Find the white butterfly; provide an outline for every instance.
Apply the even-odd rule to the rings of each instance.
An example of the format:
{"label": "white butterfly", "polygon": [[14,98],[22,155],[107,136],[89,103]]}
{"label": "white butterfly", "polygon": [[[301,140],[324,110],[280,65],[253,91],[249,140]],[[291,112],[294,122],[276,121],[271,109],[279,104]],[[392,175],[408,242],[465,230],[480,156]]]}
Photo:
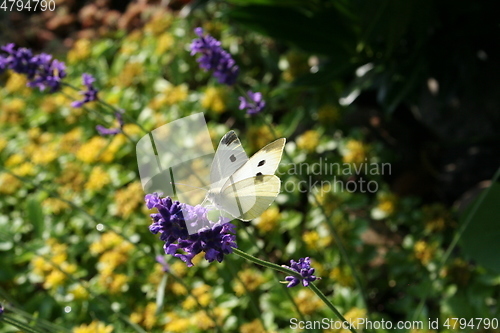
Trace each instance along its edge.
{"label": "white butterfly", "polygon": [[210,173],[210,188],[204,200],[204,206],[209,202],[217,209],[228,213],[233,217],[245,221],[253,219],[259,216],[266,210],[279,194],[281,183],[279,178],[274,175],[281,159],[286,139],[281,138],[265,146],[249,159],[244,150],[239,139],[234,131],[228,131],[221,140],[213,160]]}

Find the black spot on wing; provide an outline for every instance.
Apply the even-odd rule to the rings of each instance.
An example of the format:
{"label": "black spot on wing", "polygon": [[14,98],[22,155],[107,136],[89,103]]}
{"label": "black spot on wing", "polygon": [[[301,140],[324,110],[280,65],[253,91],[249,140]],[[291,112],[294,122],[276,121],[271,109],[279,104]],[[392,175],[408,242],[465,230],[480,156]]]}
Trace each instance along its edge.
{"label": "black spot on wing", "polygon": [[234,132],[232,130],[225,135],[221,141],[221,143],[226,145],[227,146],[231,145],[234,142],[238,140],[238,138]]}
{"label": "black spot on wing", "polygon": [[231,162],[235,162],[236,160],[236,156],[235,158],[234,154],[230,156],[230,160]]}
{"label": "black spot on wing", "polygon": [[258,163],[258,167],[260,167],[264,165],[266,161],[264,160],[263,160]]}
{"label": "black spot on wing", "polygon": [[256,174],[255,180],[255,184],[260,183],[264,182],[263,181],[263,177],[264,178],[263,174],[259,172],[259,173]]}

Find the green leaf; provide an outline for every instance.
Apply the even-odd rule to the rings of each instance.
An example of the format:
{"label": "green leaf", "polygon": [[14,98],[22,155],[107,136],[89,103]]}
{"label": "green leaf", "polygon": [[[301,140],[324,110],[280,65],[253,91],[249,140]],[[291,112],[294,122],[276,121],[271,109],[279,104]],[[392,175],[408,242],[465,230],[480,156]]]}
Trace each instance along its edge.
{"label": "green leaf", "polygon": [[44,218],[42,208],[40,202],[34,197],[30,197],[27,201],[27,216],[28,220],[33,226],[33,230],[36,238],[40,238],[42,234],[43,230],[44,222]]}
{"label": "green leaf", "polygon": [[[493,183],[488,193],[472,217],[467,227],[464,231],[461,241],[464,252],[469,256],[485,267],[495,272],[500,273],[500,262],[498,259],[500,256],[500,204],[500,184]],[[475,200],[468,206],[466,211],[459,219],[461,224],[465,223],[469,217],[470,213],[476,202]]]}

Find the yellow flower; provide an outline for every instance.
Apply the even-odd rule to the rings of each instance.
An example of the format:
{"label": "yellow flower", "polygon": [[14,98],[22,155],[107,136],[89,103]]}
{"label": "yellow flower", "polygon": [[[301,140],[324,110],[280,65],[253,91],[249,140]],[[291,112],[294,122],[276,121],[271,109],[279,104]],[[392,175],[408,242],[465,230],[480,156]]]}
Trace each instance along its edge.
{"label": "yellow flower", "polygon": [[[358,320],[364,318],[366,319],[366,310],[355,307],[351,309],[344,315],[344,316],[347,321],[350,322],[358,322]],[[343,329],[339,332],[344,333],[348,333],[351,331],[347,329]]]}
{"label": "yellow flower", "polygon": [[10,195],[15,193],[22,186],[22,182],[17,178],[13,175],[8,173],[4,173],[0,174],[0,193]]}
{"label": "yellow flower", "polygon": [[142,186],[140,182],[136,181],[128,185],[126,188],[118,190],[115,195],[115,200],[117,207],[117,211],[116,215],[124,218],[128,218],[136,209],[139,205],[143,203],[143,191]]}
{"label": "yellow flower", "polygon": [[99,254],[103,252],[120,244],[123,240],[121,236],[114,232],[109,232],[103,233],[98,241],[92,243],[90,247],[90,252],[93,254]]}
{"label": "yellow flower", "polygon": [[202,108],[209,109],[213,111],[218,114],[222,113],[226,110],[226,106],[225,101],[227,95],[225,90],[221,88],[213,87],[208,87],[205,92],[201,102]]}
{"label": "yellow flower", "polygon": [[0,114],[0,123],[12,124],[16,124],[20,122],[23,117],[24,112],[26,107],[26,103],[22,99],[18,98],[14,98],[9,101],[5,102],[1,105],[2,111]]}
{"label": "yellow flower", "polygon": [[354,280],[352,274],[350,274],[348,270],[337,266],[330,273],[330,278],[337,282],[341,285],[345,287],[352,287],[354,284]]}
{"label": "yellow flower", "polygon": [[165,101],[164,99],[165,104],[169,105],[173,105],[186,100],[188,96],[188,87],[186,84],[182,84],[178,86],[169,85],[163,92],[164,97],[165,95]]}
{"label": "yellow flower", "polygon": [[130,124],[125,124],[123,127],[123,132],[128,135],[134,138],[139,136],[142,132],[141,128],[138,125],[129,123]]}
{"label": "yellow flower", "polygon": [[188,291],[187,290],[185,286],[177,282],[173,282],[173,283],[169,285],[171,291],[176,295],[186,295]]}
{"label": "yellow flower", "polygon": [[415,242],[414,249],[414,253],[416,258],[424,265],[428,264],[434,256],[435,252],[435,244],[429,244],[426,242],[422,240]]}
{"label": "yellow flower", "polygon": [[80,164],[71,162],[65,165],[61,175],[55,179],[55,183],[60,185],[61,189],[68,190],[76,192],[80,192],[83,189],[85,181],[86,176],[82,173]]}
{"label": "yellow flower", "polygon": [[234,288],[236,295],[240,296],[244,294],[248,291],[251,292],[257,289],[261,285],[265,282],[265,278],[257,271],[250,269],[246,269],[237,273],[240,280],[236,280]]}
{"label": "yellow flower", "polygon": [[297,138],[296,141],[297,147],[302,150],[306,150],[308,152],[314,152],[319,144],[319,140],[320,136],[318,132],[314,130],[308,130]]}
{"label": "yellow flower", "polygon": [[59,148],[58,144],[55,142],[43,145],[39,145],[38,147],[35,146],[31,147],[35,149],[32,154],[31,158],[33,163],[41,165],[45,165],[50,163],[54,161],[58,156],[59,152],[58,148]]}
{"label": "yellow flower", "polygon": [[42,202],[42,206],[48,209],[51,213],[56,214],[58,214],[64,210],[68,209],[70,207],[69,204],[59,199],[55,198],[47,198]]}
{"label": "yellow flower", "polygon": [[63,285],[66,279],[66,274],[61,271],[57,269],[54,269],[46,276],[44,281],[43,286],[46,289],[51,289]]}
{"label": "yellow flower", "polygon": [[73,328],[73,333],[109,333],[113,332],[114,328],[112,325],[106,325],[103,323],[98,321],[94,321],[89,324],[90,325],[83,324],[77,327]]}
{"label": "yellow flower", "polygon": [[326,104],[321,106],[318,110],[318,119],[320,123],[327,124],[331,124],[337,122],[340,118],[340,111],[338,107],[334,105],[330,104]]}
{"label": "yellow flower", "polygon": [[175,261],[170,267],[171,271],[179,277],[183,277],[186,275],[187,271],[187,267],[185,263],[181,261]]}
{"label": "yellow flower", "polygon": [[16,166],[24,162],[25,160],[24,156],[20,154],[12,154],[5,162],[5,166],[10,168],[14,166]]}
{"label": "yellow flower", "polygon": [[11,71],[8,79],[5,85],[5,88],[8,93],[23,92],[27,90],[28,90],[26,86],[27,82],[27,79],[25,75],[19,74]]}
{"label": "yellow flower", "polygon": [[44,97],[41,102],[40,106],[43,111],[49,114],[51,114],[55,112],[58,108],[58,104],[55,96],[50,95],[45,97]]}
{"label": "yellow flower", "polygon": [[359,164],[364,162],[367,156],[367,152],[368,148],[361,141],[355,140],[349,140],[344,147],[346,151],[343,157],[343,162],[348,163]]}
{"label": "yellow flower", "polygon": [[202,284],[191,291],[191,295],[187,297],[185,301],[182,304],[182,308],[186,310],[191,310],[197,306],[197,304],[196,299],[202,306],[206,306],[210,303],[211,299],[211,296],[209,292],[210,287],[206,284]]}
{"label": "yellow flower", "polygon": [[324,248],[328,246],[332,243],[332,239],[331,236],[320,236],[318,232],[315,230],[311,230],[313,231],[305,231],[302,237],[304,241],[309,249],[320,249]]}
{"label": "yellow flower", "polygon": [[278,207],[276,205],[272,205],[266,210],[262,213],[260,217],[255,220],[254,219],[254,223],[259,230],[263,233],[272,232],[270,231],[276,230],[279,221],[281,217],[281,214]]}
{"label": "yellow flower", "polygon": [[111,142],[106,148],[101,155],[100,158],[103,162],[108,163],[113,161],[117,152],[123,145],[126,142],[126,138],[123,134],[119,134],[114,136]]}
{"label": "yellow flower", "polygon": [[378,205],[372,210],[371,214],[374,219],[382,219],[387,217],[391,215],[396,211],[397,203],[397,198],[394,194],[390,193],[382,193],[378,195]]}
{"label": "yellow flower", "polygon": [[169,50],[173,46],[174,42],[174,38],[171,33],[165,32],[157,38],[157,46],[155,52],[156,55],[160,56],[162,55]]}
{"label": "yellow flower", "polygon": [[300,312],[306,315],[309,315],[315,312],[319,309],[324,306],[323,302],[309,289],[300,289],[298,295],[294,299],[299,308]]}
{"label": "yellow flower", "polygon": [[205,311],[199,311],[194,314],[193,319],[194,322],[196,326],[200,329],[204,331],[206,331],[216,326],[213,320],[209,317]]}
{"label": "yellow flower", "polygon": [[31,259],[31,263],[33,267],[33,273],[40,276],[44,276],[46,272],[48,272],[52,270],[53,269],[53,265],[46,261],[43,257],[39,256],[37,256]]}
{"label": "yellow flower", "polygon": [[29,162],[25,162],[12,170],[13,173],[21,177],[27,176],[31,176],[35,174],[35,169],[33,165]]}
{"label": "yellow flower", "polygon": [[66,152],[74,153],[78,151],[82,137],[83,132],[81,127],[77,127],[66,133],[61,137],[59,145],[61,151]]}
{"label": "yellow flower", "polygon": [[109,184],[111,180],[110,177],[106,171],[101,167],[94,167],[91,172],[89,179],[85,185],[85,189],[97,191],[100,190],[105,186]]}
{"label": "yellow flower", "polygon": [[79,300],[85,300],[89,298],[89,294],[87,290],[80,284],[76,285],[74,285],[70,290],[69,292],[72,296],[73,294],[74,299]]}
{"label": "yellow flower", "polygon": [[[269,127],[265,126],[255,127],[257,126],[251,126],[248,131],[248,138],[251,151],[256,151],[260,149],[275,139],[275,138]],[[280,137],[280,133],[276,132],[277,136]]]}
{"label": "yellow flower", "polygon": [[132,85],[137,79],[141,77],[144,71],[144,67],[142,63],[136,62],[128,62],[118,76],[113,80],[115,85],[122,87],[128,87]]}
{"label": "yellow flower", "polygon": [[258,319],[256,319],[252,321],[253,322],[242,324],[240,327],[239,332],[242,333],[266,333],[266,331],[262,324],[262,322]]}
{"label": "yellow flower", "polygon": [[179,317],[176,313],[172,312],[168,312],[170,313],[167,313],[167,317],[168,321],[164,328],[166,332],[181,333],[188,332],[189,329],[191,325],[190,320],[189,318],[183,318]]}
{"label": "yellow flower", "polygon": [[163,10],[159,10],[144,27],[144,32],[157,36],[162,34],[169,29],[172,24],[174,19],[171,13]]}
{"label": "yellow flower", "polygon": [[107,144],[107,140],[105,138],[98,136],[93,137],[87,142],[81,145],[78,150],[76,154],[76,158],[88,164],[91,164],[99,161],[102,154]]}
{"label": "yellow flower", "polygon": [[67,56],[68,62],[68,63],[73,64],[86,59],[90,56],[91,52],[91,44],[90,40],[86,39],[80,39],[76,41],[71,50],[70,49]]}
{"label": "yellow flower", "polygon": [[111,294],[115,294],[121,291],[128,281],[129,279],[127,275],[123,274],[117,274],[113,276],[112,276],[110,280],[108,285],[108,289]]}

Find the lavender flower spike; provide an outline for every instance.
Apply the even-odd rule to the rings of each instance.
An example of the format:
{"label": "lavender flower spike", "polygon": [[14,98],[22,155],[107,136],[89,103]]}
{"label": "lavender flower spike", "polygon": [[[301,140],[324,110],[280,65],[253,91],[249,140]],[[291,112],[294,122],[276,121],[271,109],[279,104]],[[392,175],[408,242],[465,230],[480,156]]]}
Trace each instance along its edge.
{"label": "lavender flower spike", "polygon": [[[168,197],[162,199],[158,193],[145,195],[146,206],[150,209],[156,208],[158,212],[150,215],[153,221],[149,228],[153,234],[160,234],[160,240],[165,241],[164,248],[165,253],[181,259],[189,267],[193,266],[192,260],[194,256],[201,252],[205,252],[205,259],[210,262],[216,260],[221,263],[225,255],[232,253],[232,248],[237,246],[234,225],[230,223],[228,219],[220,217],[217,222],[208,221],[207,214],[208,210],[200,205],[192,206],[175,201]],[[197,233],[189,235],[187,227],[188,223],[199,230]],[[178,253],[179,249],[183,253]]]}
{"label": "lavender flower spike", "polygon": [[313,275],[315,270],[315,269],[310,267],[310,257],[302,258],[296,263],[293,259],[290,261],[291,265],[287,266],[283,265],[283,266],[299,273],[303,278],[299,278],[295,276],[288,276],[284,279],[289,282],[287,285],[288,289],[297,285],[298,285],[301,280],[304,287],[308,287],[309,283],[319,279],[319,278]]}
{"label": "lavender flower spike", "polygon": [[217,78],[219,83],[223,84],[232,85],[236,82],[237,77],[239,73],[239,68],[234,60],[229,53],[222,48],[220,41],[209,35],[208,34],[204,36],[203,28],[199,27],[194,30],[199,37],[199,38],[193,40],[190,47],[192,56],[200,52],[201,56],[196,60],[200,65],[200,67],[207,71],[213,71],[213,75]]}
{"label": "lavender flower spike", "polygon": [[83,84],[86,88],[86,90],[80,92],[80,94],[84,95],[84,99],[79,101],[75,101],[71,103],[71,106],[76,108],[81,107],[86,103],[97,100],[97,96],[98,90],[93,86],[93,82],[95,82],[95,78],[91,75],[83,72],[82,76],[82,80]]}
{"label": "lavender flower spike", "polygon": [[4,52],[8,55],[0,54],[0,75],[4,70],[10,69],[17,73],[26,75],[29,81],[26,85],[33,88],[37,87],[40,91],[44,91],[47,87],[51,89],[50,91],[53,92],[60,90],[61,81],[66,75],[64,63],[52,58],[52,56],[48,54],[42,53],[38,55],[34,55],[30,49],[24,48],[17,48],[16,50],[15,44],[11,43],[0,48]]}
{"label": "lavender flower spike", "polygon": [[264,100],[262,98],[262,94],[259,92],[253,93],[252,91],[248,91],[246,96],[240,96],[239,98],[240,102],[239,109],[241,110],[246,109],[246,113],[250,115],[253,115],[261,112],[265,106],[266,104]]}

